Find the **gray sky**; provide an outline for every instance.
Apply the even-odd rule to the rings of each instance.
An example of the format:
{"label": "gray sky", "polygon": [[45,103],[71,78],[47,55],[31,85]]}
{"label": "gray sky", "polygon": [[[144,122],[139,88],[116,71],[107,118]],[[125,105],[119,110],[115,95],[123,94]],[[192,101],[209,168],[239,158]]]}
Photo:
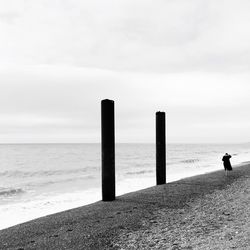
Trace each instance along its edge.
{"label": "gray sky", "polygon": [[116,100],[116,138],[118,142],[155,142],[155,112],[159,110],[167,112],[168,142],[214,142],[218,143],[250,141],[250,28],[250,0],[244,0],[157,0],[97,0],[54,0],[0,0],[0,142],[100,142],[100,101],[107,98]]}

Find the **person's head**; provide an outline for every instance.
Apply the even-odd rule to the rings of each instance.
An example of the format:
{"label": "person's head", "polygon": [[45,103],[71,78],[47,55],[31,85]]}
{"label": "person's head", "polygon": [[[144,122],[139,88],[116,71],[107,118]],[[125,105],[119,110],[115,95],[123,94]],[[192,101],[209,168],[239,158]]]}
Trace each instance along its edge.
{"label": "person's head", "polygon": [[229,153],[224,154],[227,156],[228,154]]}

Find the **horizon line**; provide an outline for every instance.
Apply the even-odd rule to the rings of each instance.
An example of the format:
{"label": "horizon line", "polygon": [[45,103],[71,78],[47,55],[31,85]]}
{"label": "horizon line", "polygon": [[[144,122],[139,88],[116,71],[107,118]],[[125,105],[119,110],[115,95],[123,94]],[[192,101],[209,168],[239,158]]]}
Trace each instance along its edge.
{"label": "horizon line", "polygon": [[[0,142],[0,145],[10,145],[14,144],[16,145],[21,144],[19,145],[30,144],[101,144],[101,142]],[[231,144],[250,144],[250,140],[249,142],[166,142],[167,146],[169,144],[216,144],[220,145]],[[115,144],[155,144],[155,142],[115,142]]]}

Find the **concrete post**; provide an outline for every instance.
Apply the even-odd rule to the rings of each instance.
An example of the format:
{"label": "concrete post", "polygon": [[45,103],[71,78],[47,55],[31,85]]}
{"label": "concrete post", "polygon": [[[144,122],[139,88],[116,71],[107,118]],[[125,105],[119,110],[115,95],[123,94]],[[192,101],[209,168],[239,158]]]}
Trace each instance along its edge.
{"label": "concrete post", "polygon": [[102,201],[110,201],[115,200],[115,129],[114,106],[114,100],[102,100],[101,105],[101,136],[102,140],[101,144],[102,152]]}
{"label": "concrete post", "polygon": [[166,182],[166,142],[165,123],[165,112],[156,112],[156,184],[158,185],[165,184]]}

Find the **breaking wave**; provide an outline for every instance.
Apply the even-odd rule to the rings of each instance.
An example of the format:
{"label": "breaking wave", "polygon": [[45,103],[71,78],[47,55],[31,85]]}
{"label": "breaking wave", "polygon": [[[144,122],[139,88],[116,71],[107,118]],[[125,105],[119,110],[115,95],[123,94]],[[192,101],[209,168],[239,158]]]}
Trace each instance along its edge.
{"label": "breaking wave", "polygon": [[131,171],[132,172],[127,172],[126,175],[137,175],[149,173],[153,173],[153,171],[151,170],[143,170],[139,171],[135,171],[133,172]]}
{"label": "breaking wave", "polygon": [[23,189],[19,188],[12,188],[14,189],[10,188],[9,189],[7,188],[5,189],[0,189],[0,196],[8,196],[17,195],[25,192]]}
{"label": "breaking wave", "polygon": [[80,169],[64,170],[55,170],[37,171],[21,171],[17,170],[13,171],[6,171],[0,172],[0,176],[11,177],[36,177],[55,176],[53,175],[57,176],[61,175],[74,174],[86,173],[87,169],[85,167],[84,169]]}
{"label": "breaking wave", "polygon": [[195,158],[193,159],[191,159],[181,160],[180,163],[188,164],[192,164],[200,161],[199,159]]}

